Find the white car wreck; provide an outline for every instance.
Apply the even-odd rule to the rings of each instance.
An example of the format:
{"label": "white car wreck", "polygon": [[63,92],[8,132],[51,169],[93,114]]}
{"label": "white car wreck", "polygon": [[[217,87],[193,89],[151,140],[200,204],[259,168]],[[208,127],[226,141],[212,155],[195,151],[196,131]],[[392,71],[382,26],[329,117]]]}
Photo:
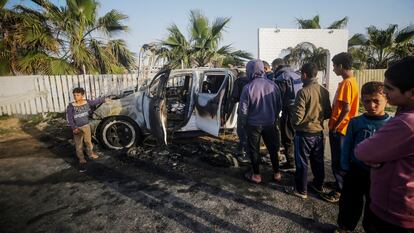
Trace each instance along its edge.
{"label": "white car wreck", "polygon": [[221,68],[194,68],[175,70],[165,69],[156,74],[149,85],[141,87],[139,91],[129,93],[122,97],[103,104],[94,111],[91,122],[92,128],[96,138],[106,147],[112,149],[128,148],[141,142],[145,136],[152,134],[160,144],[167,144],[167,137],[173,133],[200,130],[217,137],[222,129],[231,129],[235,127],[237,119],[236,108],[230,99],[233,83],[236,77],[233,70]]}

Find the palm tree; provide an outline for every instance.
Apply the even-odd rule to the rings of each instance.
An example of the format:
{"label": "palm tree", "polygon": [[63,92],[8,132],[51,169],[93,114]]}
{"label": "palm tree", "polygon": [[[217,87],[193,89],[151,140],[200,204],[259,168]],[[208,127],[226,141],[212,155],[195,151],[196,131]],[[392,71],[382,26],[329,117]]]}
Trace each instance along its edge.
{"label": "palm tree", "polygon": [[[296,20],[300,29],[321,29],[321,27],[319,23],[320,18],[318,14],[311,19],[301,19],[297,18]],[[341,29],[345,28],[348,22],[348,17],[345,17],[341,19],[333,22],[330,26],[327,27],[327,29]]]}
{"label": "palm tree", "polygon": [[162,57],[168,60],[170,65],[174,67],[175,66],[181,65],[185,67],[191,67],[191,55],[193,52],[190,43],[181,32],[177,26],[174,24],[167,29],[169,31],[169,35],[166,39],[161,42],[159,47],[157,50],[157,54]]}
{"label": "palm tree", "polygon": [[10,12],[13,16],[8,24],[9,31],[1,28],[3,36],[0,46],[9,48],[8,52],[13,53],[17,58],[10,67],[13,70],[17,70],[21,73],[57,74],[90,73],[119,73],[135,68],[134,54],[128,50],[123,40],[113,40],[112,36],[118,32],[125,32],[128,28],[120,22],[128,17],[120,12],[112,10],[101,17],[97,18],[97,9],[98,3],[94,0],[67,0],[65,6],[59,7],[46,0],[31,0],[41,8],[36,10],[20,5],[15,6]]}
{"label": "palm tree", "polygon": [[321,47],[317,47],[313,44],[309,42],[302,42],[294,47],[290,47],[282,51],[287,54],[283,58],[287,64],[290,64],[299,67],[306,63],[310,63],[311,62],[317,65],[319,70],[326,70],[327,49]]}
{"label": "palm tree", "polygon": [[373,26],[369,26],[367,29],[367,37],[362,34],[356,34],[351,37],[348,42],[349,50],[361,65],[368,68],[387,68],[389,64],[402,58],[410,55],[414,55],[414,47],[413,43],[414,35],[414,26],[410,25],[399,31],[397,25],[394,24],[383,30]]}
{"label": "palm tree", "polygon": [[73,69],[68,62],[54,55],[58,54],[60,45],[59,40],[55,37],[51,28],[47,26],[46,18],[40,13],[27,8],[23,6],[16,6],[14,10],[3,9],[1,18],[4,23],[1,29],[2,35],[0,43],[3,52],[0,56],[0,60],[5,61],[2,65],[2,74],[17,74],[58,73],[73,72]]}
{"label": "palm tree", "polygon": [[189,39],[187,39],[175,24],[174,24],[167,29],[170,35],[159,43],[159,56],[167,59],[172,67],[176,67],[181,66],[185,67],[213,65],[216,66],[237,66],[242,65],[246,59],[252,59],[252,55],[247,52],[239,50],[235,51],[231,48],[231,45],[226,45],[219,48],[219,44],[222,39],[224,30],[226,26],[230,21],[230,18],[216,18],[211,25],[208,18],[202,14],[200,10],[192,10],[190,13]]}
{"label": "palm tree", "polygon": [[0,0],[0,10],[4,8],[4,7],[8,1],[9,0]]}

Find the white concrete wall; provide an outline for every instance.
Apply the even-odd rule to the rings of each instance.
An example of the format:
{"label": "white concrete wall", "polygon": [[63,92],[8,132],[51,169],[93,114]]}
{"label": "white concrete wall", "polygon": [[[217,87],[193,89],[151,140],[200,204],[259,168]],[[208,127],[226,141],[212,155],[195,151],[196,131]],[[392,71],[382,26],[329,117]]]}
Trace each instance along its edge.
{"label": "white concrete wall", "polygon": [[327,67],[329,67],[329,71],[327,74],[327,86],[331,94],[331,100],[332,100],[338,84],[343,79],[335,75],[331,62],[331,57],[341,52],[347,52],[348,38],[348,30],[316,29],[287,29],[265,28],[259,28],[258,33],[258,57],[270,63],[276,58],[281,58],[285,55],[281,51],[290,47],[294,47],[298,44],[304,42],[309,42],[313,44],[317,47],[322,47],[328,50],[330,54],[328,61]]}

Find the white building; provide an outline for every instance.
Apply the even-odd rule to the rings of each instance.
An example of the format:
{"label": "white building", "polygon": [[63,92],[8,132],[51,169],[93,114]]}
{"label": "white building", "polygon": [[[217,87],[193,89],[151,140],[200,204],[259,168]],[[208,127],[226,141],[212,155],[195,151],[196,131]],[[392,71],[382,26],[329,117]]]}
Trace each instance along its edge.
{"label": "white building", "polygon": [[331,62],[331,58],[335,55],[342,52],[347,52],[348,42],[348,31],[341,29],[289,29],[267,28],[259,28],[258,33],[258,56],[261,60],[265,60],[270,64],[276,58],[283,58],[286,54],[282,51],[290,47],[294,47],[298,44],[304,42],[309,42],[313,44],[317,47],[321,47],[328,50],[329,52],[327,59],[327,67],[329,67],[329,71],[326,75],[326,81],[327,87],[331,93],[331,99],[332,99],[338,84],[343,79],[335,75]]}

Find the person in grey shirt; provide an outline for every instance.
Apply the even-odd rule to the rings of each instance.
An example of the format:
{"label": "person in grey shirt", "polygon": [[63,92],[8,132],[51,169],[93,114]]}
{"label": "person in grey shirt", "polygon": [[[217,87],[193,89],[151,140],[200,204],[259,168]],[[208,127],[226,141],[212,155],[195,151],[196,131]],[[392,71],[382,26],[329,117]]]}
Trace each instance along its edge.
{"label": "person in grey shirt", "polygon": [[83,151],[83,143],[85,143],[87,150],[87,154],[89,158],[94,159],[98,158],[97,154],[93,150],[93,146],[91,138],[91,129],[89,123],[89,114],[91,110],[91,107],[104,103],[106,101],[104,98],[100,98],[93,100],[89,100],[85,99],[85,89],[78,87],[73,89],[74,102],[70,103],[67,107],[66,116],[68,124],[72,131],[73,132],[76,151],[77,156],[79,161],[79,171],[83,173],[86,169],[86,162]]}

